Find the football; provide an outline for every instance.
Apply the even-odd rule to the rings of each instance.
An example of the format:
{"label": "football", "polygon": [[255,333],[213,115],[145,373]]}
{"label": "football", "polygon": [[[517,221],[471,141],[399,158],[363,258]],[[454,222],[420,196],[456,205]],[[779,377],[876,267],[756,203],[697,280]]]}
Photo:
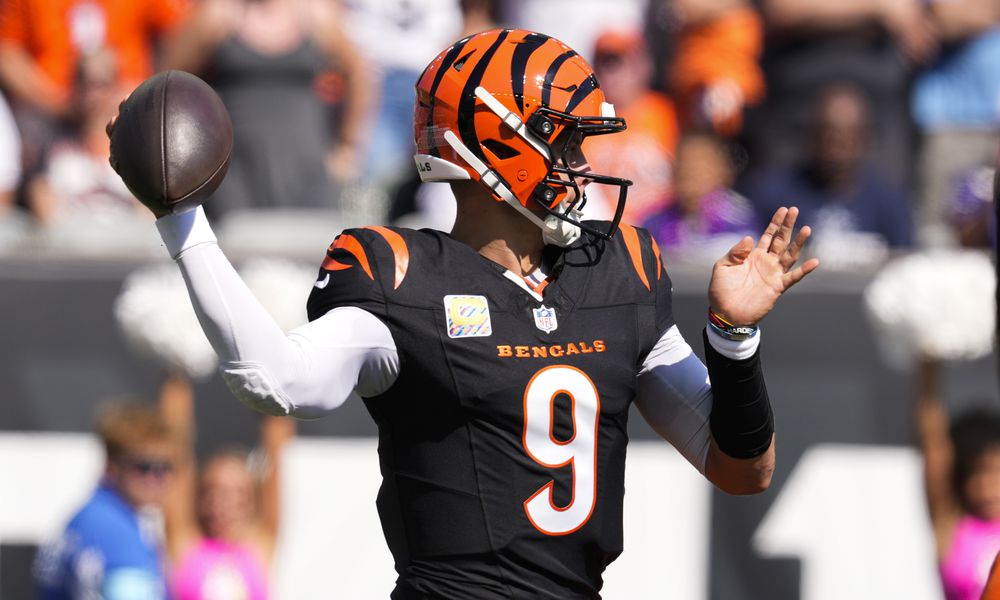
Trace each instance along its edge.
{"label": "football", "polygon": [[233,146],[233,130],[231,121],[223,102],[211,87],[197,76],[182,71],[172,70],[156,74],[139,85],[119,107],[119,116],[109,126],[111,164],[132,193],[158,216],[185,211],[202,203],[217,189],[225,176]]}

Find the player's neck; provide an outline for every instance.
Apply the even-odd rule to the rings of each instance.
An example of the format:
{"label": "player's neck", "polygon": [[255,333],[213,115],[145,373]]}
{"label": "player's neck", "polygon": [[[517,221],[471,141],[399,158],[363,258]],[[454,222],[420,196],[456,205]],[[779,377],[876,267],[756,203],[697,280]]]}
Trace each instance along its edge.
{"label": "player's neck", "polygon": [[479,193],[479,184],[475,183],[476,189],[469,186],[453,186],[458,199],[455,225],[451,233],[452,238],[468,245],[485,257],[519,275],[531,275],[540,265],[544,244],[539,228],[505,204]]}

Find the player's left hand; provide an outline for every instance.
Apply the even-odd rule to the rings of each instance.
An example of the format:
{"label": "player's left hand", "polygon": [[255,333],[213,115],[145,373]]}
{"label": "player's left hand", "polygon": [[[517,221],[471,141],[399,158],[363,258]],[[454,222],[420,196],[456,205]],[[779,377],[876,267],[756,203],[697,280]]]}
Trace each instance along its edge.
{"label": "player's left hand", "polygon": [[709,288],[710,309],[734,325],[755,325],[767,315],[784,292],[819,266],[819,259],[813,258],[793,269],[803,247],[812,232],[808,226],[801,228],[793,238],[794,227],[799,211],[794,206],[790,209],[783,207],[777,210],[755,246],[750,236],[745,237],[714,265]]}

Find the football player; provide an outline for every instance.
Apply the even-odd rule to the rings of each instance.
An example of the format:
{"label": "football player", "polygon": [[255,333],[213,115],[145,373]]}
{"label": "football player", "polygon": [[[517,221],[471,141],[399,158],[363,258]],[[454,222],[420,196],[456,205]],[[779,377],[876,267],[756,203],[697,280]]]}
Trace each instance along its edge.
{"label": "football player", "polygon": [[[649,424],[715,485],[737,495],[766,489],[774,467],[773,420],[759,361],[760,323],[782,293],[818,266],[814,259],[794,267],[810,230],[793,235],[797,209],[780,209],[757,241],[745,237],[714,265],[709,291],[709,322],[703,334],[708,368],[694,355],[673,321],[670,279],[649,233],[619,222],[630,181],[591,172],[581,149],[585,138],[624,130],[587,62],[571,49],[546,35],[518,30],[492,30],[462,39],[437,56],[418,79],[414,124],[417,167],[425,181],[450,181],[457,200],[457,219],[452,233],[375,226],[343,231],[330,246],[307,306],[311,322],[285,335],[252,296],[224,256],[201,209],[159,218],[157,224],[167,247],[182,269],[203,327],[221,359],[221,374],[239,400],[265,413],[311,418],[330,412],[354,395],[361,397],[378,427],[382,485],[376,503],[398,575],[393,598],[595,598],[602,587],[602,571],[622,552],[622,510],[628,411],[633,400]],[[587,185],[617,186],[618,207],[612,221],[582,220]]]}

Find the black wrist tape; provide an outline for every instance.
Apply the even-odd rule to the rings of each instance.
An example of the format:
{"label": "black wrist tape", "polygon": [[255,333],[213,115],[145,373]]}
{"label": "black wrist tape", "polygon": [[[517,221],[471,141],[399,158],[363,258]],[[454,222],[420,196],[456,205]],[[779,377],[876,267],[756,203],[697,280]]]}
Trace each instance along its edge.
{"label": "black wrist tape", "polygon": [[714,349],[708,339],[707,332],[703,330],[706,363],[712,387],[713,405],[710,417],[710,429],[717,445],[726,454],[732,457],[744,459],[759,456],[769,449],[774,429],[772,412],[760,363],[759,351],[746,360],[734,360],[724,356]]}

